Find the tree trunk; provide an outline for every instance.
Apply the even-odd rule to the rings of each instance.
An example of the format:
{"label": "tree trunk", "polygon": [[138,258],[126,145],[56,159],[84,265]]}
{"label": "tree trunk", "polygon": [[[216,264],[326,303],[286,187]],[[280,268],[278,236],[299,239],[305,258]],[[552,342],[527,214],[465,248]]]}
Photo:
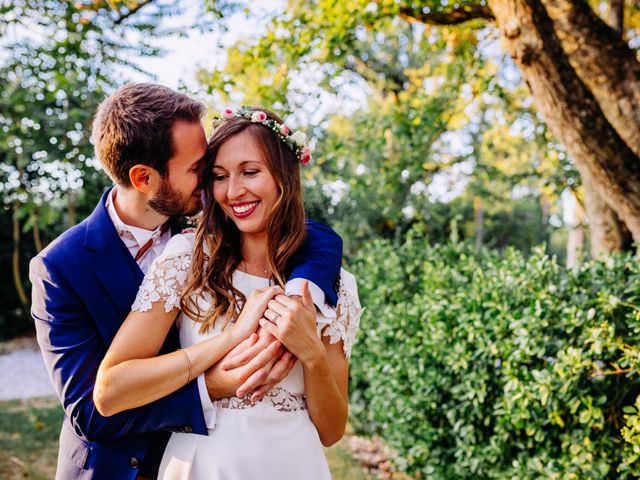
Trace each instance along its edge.
{"label": "tree trunk", "polygon": [[475,225],[475,245],[477,250],[480,250],[482,248],[484,240],[484,215],[482,203],[482,199],[479,197],[474,197],[473,202]]}
{"label": "tree trunk", "polygon": [[20,224],[17,213],[20,206],[16,203],[14,206],[12,224],[13,222],[13,239],[14,245],[12,259],[12,265],[14,284],[20,301],[23,307],[27,310],[29,303],[29,301],[22,282],[20,267],[20,257],[21,235]]}
{"label": "tree trunk", "polygon": [[33,227],[32,227],[34,243],[36,250],[37,254],[41,252],[43,248],[39,227],[39,217],[36,213],[35,216],[33,223]]}
{"label": "tree trunk", "polygon": [[550,202],[549,198],[545,194],[541,194],[539,201],[540,206],[541,210],[541,225],[545,230],[548,226],[549,222]]}
{"label": "tree trunk", "polygon": [[620,35],[620,38],[623,38],[624,14],[624,0],[610,0],[610,6],[608,22],[611,27]]}
{"label": "tree trunk", "polygon": [[561,141],[575,161],[582,174],[588,173],[598,192],[620,215],[636,241],[640,242],[640,159],[629,147],[608,121],[594,96],[581,80],[565,55],[553,23],[542,2],[552,2],[552,0],[489,0],[489,4],[497,19],[506,47],[519,67],[531,91],[538,108],[554,135]]}
{"label": "tree trunk", "polygon": [[540,241],[544,242],[548,249],[550,241],[550,235],[549,224],[551,204],[549,197],[542,192],[540,192],[539,204],[541,211],[541,237]]}
{"label": "tree trunk", "polygon": [[[584,201],[586,213],[589,223],[590,252],[593,258],[601,258],[612,252],[628,250],[632,247],[632,239],[629,231],[616,213],[599,194],[590,176],[586,174],[581,176],[584,192]],[[610,0],[609,23],[621,38],[622,35],[623,10],[624,4],[623,0]]]}
{"label": "tree trunk", "polygon": [[552,22],[554,31],[571,65],[580,79],[592,93],[607,119],[620,136],[636,155],[640,157],[640,65],[634,52],[623,39],[620,30],[616,30],[605,23],[584,0],[541,0]]}
{"label": "tree trunk", "polygon": [[567,267],[574,268],[579,265],[583,254],[585,237],[584,230],[584,211],[579,201],[574,197],[575,203],[573,207],[572,219],[568,227],[567,256]]}
{"label": "tree trunk", "polygon": [[68,193],[68,216],[67,220],[69,229],[70,228],[77,224],[76,206],[76,202],[75,193],[71,189]]}
{"label": "tree trunk", "polygon": [[624,224],[620,221],[614,210],[610,208],[598,193],[589,176],[590,175],[582,175],[582,183],[584,191],[584,199],[586,214],[589,221],[589,227],[590,249],[592,257],[597,258],[601,258],[614,251],[624,251],[632,248],[632,240],[630,235]]}

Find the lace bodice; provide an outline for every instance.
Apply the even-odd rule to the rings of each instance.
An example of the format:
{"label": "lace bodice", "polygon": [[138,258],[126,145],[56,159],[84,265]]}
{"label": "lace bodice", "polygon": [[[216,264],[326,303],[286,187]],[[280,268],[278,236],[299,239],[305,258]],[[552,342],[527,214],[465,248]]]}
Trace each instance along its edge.
{"label": "lace bodice", "polygon": [[[132,307],[133,311],[145,311],[150,310],[154,302],[163,302],[165,311],[180,307],[180,298],[189,274],[195,235],[191,234],[181,234],[175,236],[170,240],[162,254],[155,259],[141,285]],[[317,319],[318,327],[321,334],[329,337],[330,343],[335,344],[342,340],[345,355],[349,358],[356,335],[362,310],[358,297],[355,276],[342,269],[340,275],[338,298],[335,318],[331,318],[318,314]]]}

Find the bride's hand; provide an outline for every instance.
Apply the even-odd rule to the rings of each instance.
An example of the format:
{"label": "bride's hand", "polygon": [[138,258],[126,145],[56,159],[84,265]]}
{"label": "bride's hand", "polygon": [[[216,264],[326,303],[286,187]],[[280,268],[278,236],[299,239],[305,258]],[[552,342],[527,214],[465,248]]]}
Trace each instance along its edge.
{"label": "bride's hand", "polygon": [[[245,365],[256,356],[259,352],[263,350],[271,343],[277,339],[267,331],[261,327],[258,327],[255,333],[248,338],[256,337],[254,341],[247,347],[243,348],[237,348],[228,353],[220,363],[220,368],[225,371],[234,369]],[[282,354],[282,350],[278,355],[279,356]],[[244,346],[244,342],[240,344]],[[284,347],[281,348],[284,352]]]}
{"label": "bride's hand", "polygon": [[256,331],[259,321],[263,316],[269,301],[276,296],[283,293],[283,290],[277,286],[270,287],[254,290],[248,297],[234,326],[234,331],[238,332],[243,340]]}
{"label": "bride's hand", "polygon": [[268,309],[260,321],[260,325],[284,344],[290,352],[304,364],[312,360],[320,352],[325,350],[317,333],[316,320],[316,310],[308,288],[308,282],[304,281],[302,291],[302,304],[282,294],[278,295],[272,300],[268,302]]}

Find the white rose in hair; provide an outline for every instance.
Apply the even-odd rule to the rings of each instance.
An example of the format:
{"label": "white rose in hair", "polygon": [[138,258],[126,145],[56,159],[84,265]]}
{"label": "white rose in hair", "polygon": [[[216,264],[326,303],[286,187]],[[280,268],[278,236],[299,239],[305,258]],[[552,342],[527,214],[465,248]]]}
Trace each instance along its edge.
{"label": "white rose in hair", "polygon": [[296,144],[301,145],[306,145],[307,139],[307,138],[306,134],[300,131],[296,131],[291,137],[291,138]]}

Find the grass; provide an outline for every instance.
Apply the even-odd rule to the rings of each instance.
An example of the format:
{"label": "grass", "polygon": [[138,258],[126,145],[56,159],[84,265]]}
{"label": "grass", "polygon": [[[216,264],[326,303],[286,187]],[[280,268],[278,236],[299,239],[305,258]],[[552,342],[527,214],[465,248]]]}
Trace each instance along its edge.
{"label": "grass", "polygon": [[344,438],[332,447],[325,449],[325,453],[332,473],[333,480],[374,480],[375,477],[365,472],[361,465],[352,457],[346,444],[346,438]]}
{"label": "grass", "polygon": [[[7,480],[45,480],[54,478],[58,446],[58,437],[63,416],[62,410],[56,398],[50,397],[23,401],[8,401],[0,402],[0,478]],[[351,456],[344,440],[325,451],[335,480],[373,480],[372,476],[366,474],[360,466]]]}
{"label": "grass", "polygon": [[42,480],[54,478],[58,446],[58,437],[63,416],[61,408],[56,398],[43,398],[26,401],[12,401],[0,402],[0,477],[7,480],[22,479]]}

